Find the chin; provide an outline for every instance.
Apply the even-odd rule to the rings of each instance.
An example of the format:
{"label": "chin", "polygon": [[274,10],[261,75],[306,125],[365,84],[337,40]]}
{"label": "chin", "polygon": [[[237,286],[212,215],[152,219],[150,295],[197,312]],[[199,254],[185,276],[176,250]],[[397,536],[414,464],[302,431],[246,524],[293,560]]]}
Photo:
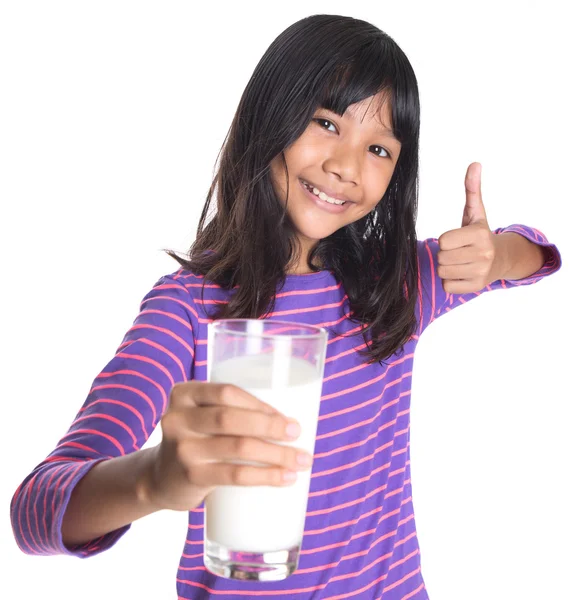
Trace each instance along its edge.
{"label": "chin", "polygon": [[307,239],[313,242],[317,242],[333,234],[339,228],[332,228],[323,226],[323,224],[319,226],[312,224],[303,226],[299,227],[298,226],[297,230],[302,237]]}

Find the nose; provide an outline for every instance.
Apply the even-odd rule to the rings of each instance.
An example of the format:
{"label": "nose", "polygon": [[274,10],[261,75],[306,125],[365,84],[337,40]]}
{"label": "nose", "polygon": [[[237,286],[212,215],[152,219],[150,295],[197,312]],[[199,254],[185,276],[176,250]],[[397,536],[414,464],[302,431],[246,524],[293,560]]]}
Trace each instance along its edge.
{"label": "nose", "polygon": [[334,173],[342,181],[346,183],[351,182],[356,186],[359,181],[361,168],[360,159],[357,153],[356,148],[347,142],[340,143],[335,146],[332,154],[327,160],[324,166],[328,172]]}

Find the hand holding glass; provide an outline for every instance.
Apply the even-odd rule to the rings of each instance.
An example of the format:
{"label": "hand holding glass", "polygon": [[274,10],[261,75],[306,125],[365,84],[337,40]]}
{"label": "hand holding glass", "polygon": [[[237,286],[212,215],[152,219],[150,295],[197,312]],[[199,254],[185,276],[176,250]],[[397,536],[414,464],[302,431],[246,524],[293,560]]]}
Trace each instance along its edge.
{"label": "hand holding glass", "polygon": [[[208,326],[208,382],[235,384],[288,417],[297,420],[302,430],[294,442],[275,442],[280,445],[300,448],[312,455],[314,451],[327,343],[327,332],[323,328],[283,321],[252,319],[227,319],[215,321]],[[311,473],[311,468],[297,472],[297,481],[285,486],[222,485],[213,489],[205,500],[204,563],[208,570],[223,577],[264,581],[280,580],[292,574],[297,569],[304,528]],[[246,463],[262,467],[261,463],[246,461]]]}

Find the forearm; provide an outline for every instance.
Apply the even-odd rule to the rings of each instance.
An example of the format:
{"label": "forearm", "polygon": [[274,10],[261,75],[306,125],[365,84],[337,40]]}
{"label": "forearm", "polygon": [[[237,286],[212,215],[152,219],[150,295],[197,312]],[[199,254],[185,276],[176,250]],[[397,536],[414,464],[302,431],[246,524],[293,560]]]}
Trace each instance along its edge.
{"label": "forearm", "polygon": [[147,448],[126,455],[105,460],[98,463],[79,481],[73,490],[62,523],[62,533],[63,543],[68,547],[85,543],[120,528],[160,509],[147,501],[143,486],[155,448]]}
{"label": "forearm", "polygon": [[496,251],[496,259],[491,273],[492,281],[503,279],[518,280],[528,277],[543,267],[545,260],[545,255],[542,247],[533,243],[523,236],[514,232],[506,232],[495,235]]}

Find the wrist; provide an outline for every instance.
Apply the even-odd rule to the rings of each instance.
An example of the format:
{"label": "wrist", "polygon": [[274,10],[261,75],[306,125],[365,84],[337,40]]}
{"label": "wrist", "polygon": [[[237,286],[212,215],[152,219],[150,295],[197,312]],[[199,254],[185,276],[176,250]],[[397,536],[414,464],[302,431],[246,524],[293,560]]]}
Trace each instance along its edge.
{"label": "wrist", "polygon": [[512,234],[512,232],[503,232],[505,233],[494,234],[493,240],[495,247],[495,257],[490,274],[490,279],[489,283],[505,278],[510,269],[508,248],[507,241],[507,236]]}
{"label": "wrist", "polygon": [[163,508],[157,505],[153,500],[152,489],[154,463],[159,446],[155,446],[147,449],[143,449],[139,452],[142,454],[140,467],[135,482],[135,495],[139,506],[148,512],[155,512]]}

